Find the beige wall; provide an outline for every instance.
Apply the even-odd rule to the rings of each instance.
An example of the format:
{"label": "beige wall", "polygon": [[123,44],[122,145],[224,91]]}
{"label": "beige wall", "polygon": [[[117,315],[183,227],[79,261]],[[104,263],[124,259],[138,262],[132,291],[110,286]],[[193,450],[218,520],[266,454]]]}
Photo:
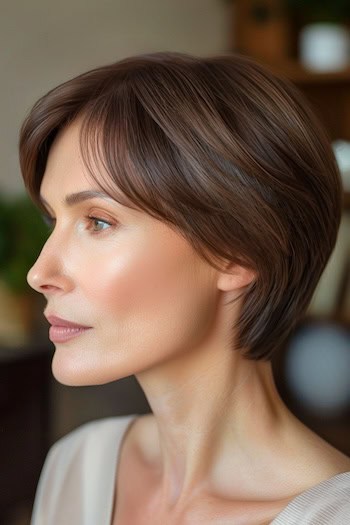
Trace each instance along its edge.
{"label": "beige wall", "polygon": [[17,0],[4,0],[1,4],[0,30],[1,112],[0,127],[1,131],[0,150],[1,165],[0,178],[0,191],[11,193],[20,191],[22,187],[17,156],[18,131],[25,114],[38,97],[57,84],[88,69],[137,53],[164,50],[176,50],[202,55],[226,51],[228,41],[229,21],[227,1],[221,0],[61,0],[57,2],[42,0],[32,0],[28,2]]}

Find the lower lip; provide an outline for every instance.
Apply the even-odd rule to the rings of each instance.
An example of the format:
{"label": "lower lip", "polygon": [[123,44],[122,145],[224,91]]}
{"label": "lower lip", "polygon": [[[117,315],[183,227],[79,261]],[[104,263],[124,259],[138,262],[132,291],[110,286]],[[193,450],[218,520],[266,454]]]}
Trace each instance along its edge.
{"label": "lower lip", "polygon": [[77,337],[81,335],[92,328],[75,328],[59,326],[51,326],[49,330],[49,338],[53,343],[60,342],[65,342]]}

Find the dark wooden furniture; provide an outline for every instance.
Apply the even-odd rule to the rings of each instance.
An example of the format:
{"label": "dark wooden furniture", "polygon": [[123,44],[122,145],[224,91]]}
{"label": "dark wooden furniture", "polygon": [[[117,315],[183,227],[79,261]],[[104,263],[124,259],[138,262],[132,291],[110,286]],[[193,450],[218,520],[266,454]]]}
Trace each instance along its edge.
{"label": "dark wooden furniture", "polygon": [[[266,63],[270,70],[286,78],[294,83],[305,97],[327,130],[331,140],[340,139],[350,141],[350,68],[340,72],[324,73],[316,73],[305,70],[296,60],[285,60],[277,64]],[[350,273],[350,253],[340,278],[340,284],[338,292],[337,304],[333,313],[326,320],[350,326],[350,312],[345,312],[346,295],[349,289]],[[344,213],[350,214],[350,192],[346,191],[344,197]]]}
{"label": "dark wooden furniture", "polygon": [[51,370],[50,365],[52,354],[49,344],[20,348],[0,348],[0,412],[1,416],[0,431],[0,523],[9,523],[7,516],[13,508],[26,503],[31,504],[33,500],[40,473],[49,444],[49,382]]}
{"label": "dark wooden furniture", "polygon": [[[273,72],[293,82],[303,94],[327,130],[331,141],[339,139],[350,141],[350,67],[338,72],[312,72],[305,69],[298,61],[298,34],[301,26],[299,20],[293,20],[283,7],[284,3],[279,0],[264,0],[264,2],[255,2],[251,0],[237,0],[232,3],[232,33],[228,44],[229,50],[239,52],[251,56],[265,65]],[[350,455],[350,407],[341,417],[331,418],[317,417],[306,410],[293,396],[286,383],[285,376],[286,359],[288,351],[288,344],[273,359],[274,374],[277,387],[282,397],[293,413],[308,426],[339,449]],[[337,303],[332,313],[324,318],[308,315],[298,325],[330,322],[350,330],[350,312],[345,310],[346,298],[350,285],[350,252],[341,276]],[[350,213],[350,191],[345,194],[344,205],[344,213]]]}
{"label": "dark wooden furniture", "polygon": [[340,72],[311,72],[307,70],[299,63],[293,60],[286,60],[285,62],[274,65],[267,63],[270,68],[280,74],[292,81],[301,91],[307,99],[325,126],[332,140],[341,139],[350,141],[350,67]]}
{"label": "dark wooden furniture", "polygon": [[[287,60],[277,65],[267,64],[271,69],[292,81],[302,92],[328,131],[331,140],[341,139],[350,141],[350,68],[341,72],[333,73],[314,73],[307,71],[295,61]],[[276,383],[282,397],[293,413],[308,426],[327,441],[346,454],[350,456],[350,406],[341,416],[327,418],[313,414],[305,409],[293,396],[286,384],[284,377],[285,364],[287,355],[286,349],[277,356],[274,364]],[[345,310],[346,296],[349,292],[350,282],[350,251],[341,275],[336,304],[333,312],[325,318],[310,315],[306,316],[301,324],[314,324],[327,322],[350,330],[350,312]],[[344,198],[344,214],[350,214],[350,192],[346,192]]]}

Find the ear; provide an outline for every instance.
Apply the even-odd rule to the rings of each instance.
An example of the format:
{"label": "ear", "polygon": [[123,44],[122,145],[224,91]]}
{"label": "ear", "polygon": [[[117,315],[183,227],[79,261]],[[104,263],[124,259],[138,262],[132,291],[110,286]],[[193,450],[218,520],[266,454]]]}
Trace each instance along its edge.
{"label": "ear", "polygon": [[256,279],[256,273],[253,269],[244,267],[237,264],[230,263],[226,268],[225,271],[220,272],[218,276],[217,285],[218,289],[225,291],[231,291],[238,290],[242,288],[247,286]]}

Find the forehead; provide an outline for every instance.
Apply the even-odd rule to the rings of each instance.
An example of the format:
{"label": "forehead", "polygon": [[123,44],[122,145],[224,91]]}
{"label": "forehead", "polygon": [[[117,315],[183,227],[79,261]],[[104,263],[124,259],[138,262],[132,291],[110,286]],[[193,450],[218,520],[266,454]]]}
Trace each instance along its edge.
{"label": "forehead", "polygon": [[[119,209],[138,216],[145,213],[134,203],[119,189],[103,167],[102,163],[94,168],[94,176],[90,173],[83,160],[80,145],[80,138],[81,120],[75,120],[70,124],[59,132],[55,138],[49,152],[45,170],[40,188],[40,199],[46,203],[53,202],[59,195],[59,200],[74,203],[84,200],[88,200],[88,197],[81,199],[76,199],[73,195],[82,192],[86,194],[91,190],[102,193],[103,198],[108,199],[110,203],[117,205]],[[94,198],[91,193],[89,198]],[[98,175],[96,180],[96,171]]]}
{"label": "forehead", "polygon": [[45,170],[41,186],[41,193],[45,192],[46,187],[50,187],[52,183],[57,185],[56,190],[60,190],[60,186],[75,187],[80,183],[91,186],[92,182],[87,169],[84,164],[81,154],[79,140],[79,134],[81,125],[79,121],[74,121],[73,123],[59,131],[50,149],[48,156]]}

